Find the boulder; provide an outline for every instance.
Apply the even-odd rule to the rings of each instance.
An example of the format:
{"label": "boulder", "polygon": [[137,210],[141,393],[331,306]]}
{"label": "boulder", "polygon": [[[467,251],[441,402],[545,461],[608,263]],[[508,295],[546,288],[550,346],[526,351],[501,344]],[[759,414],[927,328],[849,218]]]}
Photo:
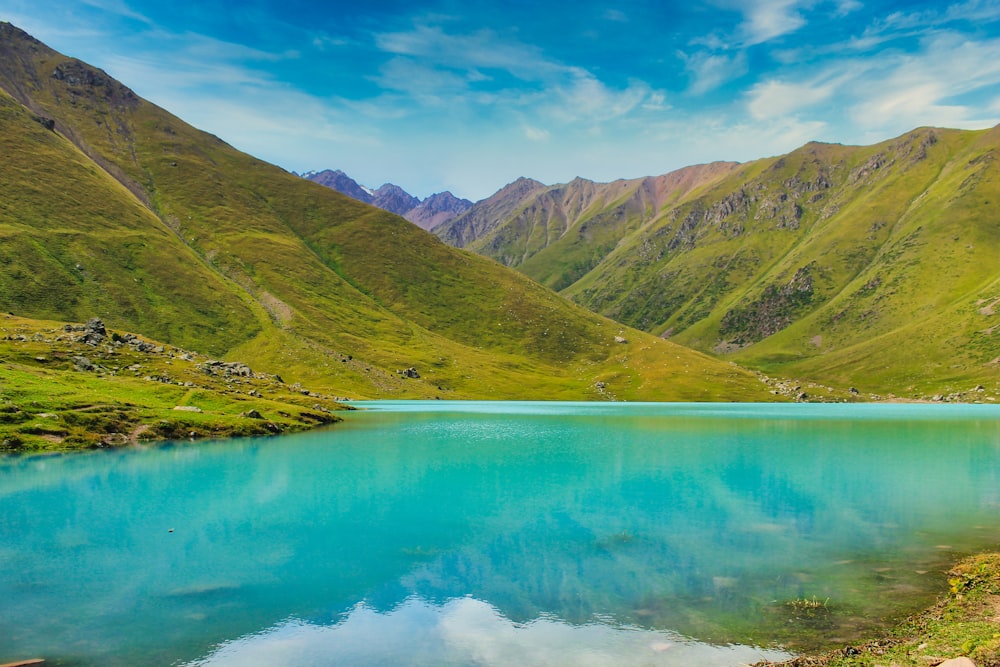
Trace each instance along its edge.
{"label": "boulder", "polygon": [[96,366],[92,361],[85,357],[79,356],[74,356],[72,359],[74,366],[77,370],[84,371],[92,371],[96,370]]}
{"label": "boulder", "polygon": [[96,346],[105,340],[107,336],[107,332],[104,323],[98,318],[92,318],[84,325],[83,334],[79,340],[84,343],[92,346]]}
{"label": "boulder", "polygon": [[970,658],[962,656],[946,660],[943,662],[939,663],[938,667],[976,667],[976,665]]}

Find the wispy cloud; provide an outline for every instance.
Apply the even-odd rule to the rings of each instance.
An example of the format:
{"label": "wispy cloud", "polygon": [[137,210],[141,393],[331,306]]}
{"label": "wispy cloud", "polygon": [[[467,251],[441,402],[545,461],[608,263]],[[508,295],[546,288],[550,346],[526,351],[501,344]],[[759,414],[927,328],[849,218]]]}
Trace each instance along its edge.
{"label": "wispy cloud", "polygon": [[746,21],[741,27],[745,45],[755,45],[794,32],[805,25],[806,21],[801,12],[802,6],[812,4],[801,0],[750,0],[740,4]]}
{"label": "wispy cloud", "polygon": [[420,24],[410,31],[375,35],[376,46],[392,56],[383,67],[377,82],[387,90],[407,93],[415,103],[453,108],[480,105],[491,114],[503,114],[505,106],[522,114],[533,114],[566,123],[600,123],[626,115],[640,108],[662,108],[665,96],[643,81],[631,80],[623,87],[609,86],[585,68],[565,64],[544,54],[541,49],[487,30],[458,34],[446,32],[443,27]]}
{"label": "wispy cloud", "polygon": [[834,94],[836,87],[834,83],[827,82],[822,84],[808,83],[791,83],[774,80],[769,80],[755,85],[748,93],[748,110],[755,119],[764,120],[783,117],[827,100]]}
{"label": "wispy cloud", "polygon": [[742,51],[730,55],[726,53],[713,53],[709,51],[700,51],[693,54],[679,53],[679,57],[683,60],[686,68],[693,79],[688,91],[695,95],[700,95],[715,89],[747,73],[748,69],[746,53]]}

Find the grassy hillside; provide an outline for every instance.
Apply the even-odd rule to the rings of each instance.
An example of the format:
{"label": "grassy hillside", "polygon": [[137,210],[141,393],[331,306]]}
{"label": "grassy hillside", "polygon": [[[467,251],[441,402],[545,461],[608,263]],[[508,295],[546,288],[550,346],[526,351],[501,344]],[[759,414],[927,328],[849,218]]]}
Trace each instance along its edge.
{"label": "grassy hillside", "polygon": [[[705,179],[652,206],[636,206],[642,199],[623,191],[623,201],[601,201],[535,253],[510,264],[558,289],[579,303],[616,320],[762,371],[902,397],[976,398],[976,386],[993,396],[1000,392],[1000,242],[1000,173],[997,169],[1000,129],[972,132],[925,128],[870,148],[810,144],[788,155],[750,163]],[[525,225],[524,212],[504,218],[467,246],[492,255],[496,249],[529,247],[540,226]],[[530,212],[539,198],[534,194],[521,202]]]}
{"label": "grassy hillside", "polygon": [[450,247],[398,217],[360,203],[246,155],[142,99],[103,72],[52,51],[10,24],[0,24],[0,137],[5,157],[0,169],[5,196],[0,209],[0,308],[24,317],[79,321],[98,315],[109,327],[142,333],[172,345],[253,364],[255,368],[337,394],[358,397],[521,398],[665,400],[752,400],[771,396],[753,374],[597,316],[489,260]]}
{"label": "grassy hillside", "polygon": [[335,412],[343,407],[332,398],[237,362],[226,363],[126,332],[88,329],[88,325],[36,320],[4,315],[0,317],[0,452],[112,447],[146,440],[280,434],[340,421]]}
{"label": "grassy hillside", "polygon": [[578,178],[567,184],[546,187],[535,181],[521,179],[481,202],[461,216],[435,229],[434,234],[456,247],[465,247],[512,267],[556,290],[568,287],[590,271],[626,237],[657,217],[666,206],[719,180],[739,166],[735,163],[714,163],[685,168],[663,176],[619,181],[602,184]]}

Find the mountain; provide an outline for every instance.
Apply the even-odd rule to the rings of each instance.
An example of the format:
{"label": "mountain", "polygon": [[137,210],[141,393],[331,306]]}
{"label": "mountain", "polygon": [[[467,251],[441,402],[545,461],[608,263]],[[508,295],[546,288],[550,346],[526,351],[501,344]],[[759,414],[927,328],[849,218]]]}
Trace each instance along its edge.
{"label": "mountain", "polygon": [[430,195],[418,205],[405,213],[405,218],[425,230],[430,230],[453,219],[467,210],[473,205],[471,201],[458,198],[449,191]]}
{"label": "mountain", "polygon": [[591,269],[627,235],[671,202],[719,180],[737,168],[737,163],[715,163],[685,168],[667,175],[601,184],[579,178],[565,185],[547,186],[530,179],[519,179],[491,197],[476,204],[462,215],[436,228],[433,233],[456,247],[466,247],[493,258],[508,266],[515,267],[556,290],[567,287]]}
{"label": "mountain", "polygon": [[372,191],[360,185],[341,170],[324,170],[320,172],[307,172],[303,177],[335,190],[364,203],[373,204],[375,197]]}
{"label": "mountain", "polygon": [[253,158],[146,101],[101,70],[55,52],[10,24],[0,24],[0,178],[4,195],[0,215],[0,308],[21,317],[78,322],[98,317],[114,331],[132,331],[184,349],[250,364],[255,370],[340,396],[367,397],[595,399],[754,399],[770,396],[754,374],[594,315],[519,274],[482,257],[449,246],[405,220]]}
{"label": "mountain", "polygon": [[621,322],[762,371],[908,396],[955,395],[982,385],[994,392],[1000,385],[1000,225],[996,204],[1000,198],[1000,127],[978,132],[923,128],[875,146],[857,147],[812,143],[786,155],[740,165],[727,163],[690,168],[657,178],[602,184],[579,180],[549,188],[533,182],[507,187],[434,232],[447,242],[477,251],[516,268],[589,308]]}
{"label": "mountain", "polygon": [[471,201],[455,197],[451,192],[446,192],[434,194],[423,200],[411,195],[397,185],[387,183],[374,190],[362,186],[340,170],[325,170],[318,172],[306,172],[303,177],[335,190],[360,201],[373,205],[401,216],[425,230],[429,230],[456,217],[467,210],[473,205]]}

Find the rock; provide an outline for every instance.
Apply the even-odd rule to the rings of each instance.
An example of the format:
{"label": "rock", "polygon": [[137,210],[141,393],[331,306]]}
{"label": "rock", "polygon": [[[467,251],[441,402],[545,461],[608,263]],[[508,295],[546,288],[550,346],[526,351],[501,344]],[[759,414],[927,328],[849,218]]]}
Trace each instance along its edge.
{"label": "rock", "polygon": [[807,393],[806,392],[802,392],[798,394],[797,393],[796,400],[801,402],[806,401],[809,397]]}
{"label": "rock", "polygon": [[84,325],[83,334],[79,340],[84,343],[93,346],[97,345],[104,341],[107,336],[107,332],[104,323],[98,318],[92,318]]}
{"label": "rock", "polygon": [[850,387],[849,392],[850,393],[853,395],[857,395],[860,393],[859,390],[854,387]]}
{"label": "rock", "polygon": [[970,658],[962,656],[946,660],[943,662],[939,663],[938,667],[976,667],[976,665]]}
{"label": "rock", "polygon": [[195,406],[175,406],[172,410],[178,411],[182,411],[199,413],[203,410]]}
{"label": "rock", "polygon": [[615,343],[623,344],[627,343],[627,340],[623,337],[619,336],[615,336],[614,339]]}
{"label": "rock", "polygon": [[259,411],[255,409],[251,409],[241,414],[242,417],[253,419],[264,419],[263,415]]}
{"label": "rock", "polygon": [[600,381],[595,384],[595,388],[599,390],[604,390],[607,386],[605,382],[601,381]]}
{"label": "rock", "polygon": [[398,372],[404,377],[408,378],[417,379],[421,377],[414,367],[410,367]]}
{"label": "rock", "polygon": [[73,356],[72,360],[76,369],[82,371],[96,371],[96,365],[86,357],[79,356]]}
{"label": "rock", "polygon": [[122,446],[128,443],[128,436],[122,433],[114,432],[103,435],[100,442],[105,446]]}

